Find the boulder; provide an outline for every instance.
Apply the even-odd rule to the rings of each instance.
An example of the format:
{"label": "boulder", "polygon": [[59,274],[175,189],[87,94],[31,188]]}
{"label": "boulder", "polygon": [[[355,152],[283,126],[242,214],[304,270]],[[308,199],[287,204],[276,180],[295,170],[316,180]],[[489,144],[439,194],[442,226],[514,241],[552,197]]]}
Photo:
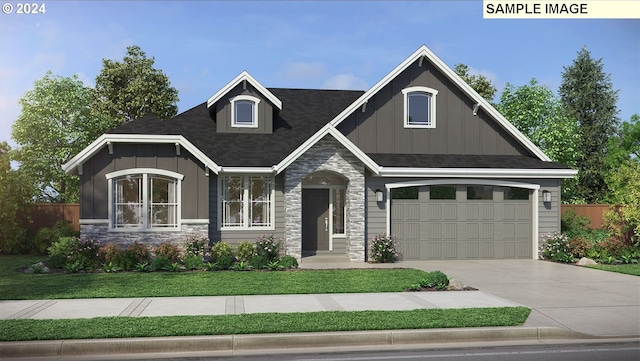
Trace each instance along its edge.
{"label": "boulder", "polygon": [[42,262],[38,262],[38,263],[32,265],[28,267],[25,271],[25,273],[49,273],[50,269]]}
{"label": "boulder", "polygon": [[577,263],[578,266],[584,266],[597,265],[597,261],[596,263],[594,260],[584,257],[582,257]]}
{"label": "boulder", "polygon": [[459,280],[451,279],[447,288],[447,289],[453,291],[460,291],[465,289],[466,287],[466,285],[460,281]]}

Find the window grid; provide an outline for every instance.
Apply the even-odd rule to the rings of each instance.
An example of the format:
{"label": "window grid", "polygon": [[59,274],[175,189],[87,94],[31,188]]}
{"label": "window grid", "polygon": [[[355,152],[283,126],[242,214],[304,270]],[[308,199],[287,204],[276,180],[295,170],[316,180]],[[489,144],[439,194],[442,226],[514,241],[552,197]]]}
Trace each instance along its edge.
{"label": "window grid", "polygon": [[150,175],[145,173],[130,175],[114,179],[113,186],[113,228],[177,228],[179,207],[178,198],[178,180],[172,178]]}
{"label": "window grid", "polygon": [[272,227],[273,223],[272,217],[273,205],[272,195],[273,191],[273,178],[269,177],[256,176],[227,176],[222,178],[222,193],[221,206],[222,210],[221,225],[223,227],[235,228]]}

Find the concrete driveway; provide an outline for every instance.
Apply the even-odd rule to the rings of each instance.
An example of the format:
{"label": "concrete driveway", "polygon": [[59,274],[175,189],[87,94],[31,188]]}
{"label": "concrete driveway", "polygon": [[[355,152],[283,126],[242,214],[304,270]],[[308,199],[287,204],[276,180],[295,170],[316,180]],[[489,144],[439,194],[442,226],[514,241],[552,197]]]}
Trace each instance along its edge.
{"label": "concrete driveway", "polygon": [[640,336],[640,277],[538,260],[458,260],[454,261],[401,261],[394,266],[409,267],[429,271],[440,270],[449,276],[488,293],[514,302],[532,308],[532,312],[525,325],[535,327],[548,326],[564,328],[591,335],[602,336]]}

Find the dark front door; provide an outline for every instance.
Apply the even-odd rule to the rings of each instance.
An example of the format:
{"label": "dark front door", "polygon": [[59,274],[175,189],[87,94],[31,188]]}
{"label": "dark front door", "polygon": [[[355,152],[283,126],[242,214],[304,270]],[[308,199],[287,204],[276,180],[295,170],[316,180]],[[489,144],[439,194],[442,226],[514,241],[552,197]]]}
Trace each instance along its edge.
{"label": "dark front door", "polygon": [[329,189],[304,189],[302,192],[302,252],[308,254],[313,254],[317,251],[329,251]]}

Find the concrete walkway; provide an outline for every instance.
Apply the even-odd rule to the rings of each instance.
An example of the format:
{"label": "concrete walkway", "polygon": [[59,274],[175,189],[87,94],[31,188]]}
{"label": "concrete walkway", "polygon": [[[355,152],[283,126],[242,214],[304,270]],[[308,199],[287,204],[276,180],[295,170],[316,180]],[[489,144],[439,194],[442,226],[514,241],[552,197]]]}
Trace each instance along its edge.
{"label": "concrete walkway", "polygon": [[390,293],[339,294],[232,296],[214,297],[159,297],[137,298],[98,299],[41,300],[19,301],[0,301],[0,319],[64,319],[120,316],[143,317],[191,315],[214,315],[256,313],[279,313],[333,311],[404,310],[440,308],[507,307],[520,306],[518,304],[481,291],[460,291],[458,292],[412,292]]}

